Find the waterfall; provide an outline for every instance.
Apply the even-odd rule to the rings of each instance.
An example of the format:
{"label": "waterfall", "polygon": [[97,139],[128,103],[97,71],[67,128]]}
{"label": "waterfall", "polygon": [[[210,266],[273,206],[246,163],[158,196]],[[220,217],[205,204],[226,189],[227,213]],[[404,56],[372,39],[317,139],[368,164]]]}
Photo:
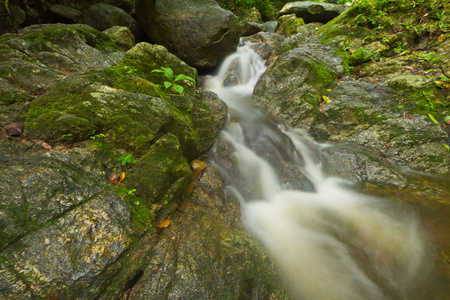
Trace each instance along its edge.
{"label": "waterfall", "polygon": [[217,93],[228,105],[230,113],[229,119],[217,142],[210,151],[210,163],[221,173],[227,184],[226,193],[240,199],[243,225],[263,246],[271,256],[279,270],[293,299],[320,300],[339,299],[345,300],[378,299],[408,299],[410,286],[423,268],[425,247],[417,219],[411,211],[399,208],[385,200],[361,194],[351,189],[351,184],[343,179],[328,177],[321,170],[320,151],[328,145],[315,142],[303,130],[284,127],[250,102],[254,86],[265,70],[264,62],[251,48],[251,44],[245,44],[225,60],[217,75],[206,78],[206,88]]}

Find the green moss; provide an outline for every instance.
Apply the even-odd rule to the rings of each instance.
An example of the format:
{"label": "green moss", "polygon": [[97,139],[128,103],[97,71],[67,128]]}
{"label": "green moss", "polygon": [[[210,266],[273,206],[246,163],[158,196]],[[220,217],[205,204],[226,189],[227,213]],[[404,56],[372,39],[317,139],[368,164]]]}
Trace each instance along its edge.
{"label": "green moss", "polygon": [[[118,78],[116,82],[113,85],[115,88],[124,90],[128,92],[145,94],[156,97],[164,98],[168,98],[166,94],[157,86],[155,84],[135,75],[126,75]],[[117,73],[113,75],[114,77]]]}
{"label": "green moss", "polygon": [[118,194],[122,196],[125,200],[128,207],[131,213],[131,225],[132,231],[136,234],[133,234],[132,239],[136,239],[136,237],[141,235],[141,234],[149,229],[154,221],[154,214],[151,210],[146,203],[147,202],[144,198],[136,196],[133,191],[125,187],[118,186],[116,189]]}
{"label": "green moss", "polygon": [[[30,203],[25,201],[22,205],[10,204],[8,205],[0,204],[0,211],[5,211],[10,213],[10,215],[15,222],[15,227],[20,227],[23,231],[28,232],[36,230],[39,226],[38,221],[32,217],[30,213],[30,209],[33,209],[30,204]],[[11,237],[9,233],[0,230],[0,249],[2,249],[16,238],[15,236]]]}
{"label": "green moss", "polygon": [[136,195],[142,198],[149,205],[158,201],[166,197],[168,202],[177,197],[178,197],[189,183],[192,176],[190,168],[183,156],[178,140],[174,135],[169,133],[164,136],[151,146],[150,150],[138,160],[131,170],[130,169],[125,180],[130,187],[136,189]]}
{"label": "green moss", "polygon": [[290,50],[292,50],[292,49],[291,45],[285,44],[281,46],[276,49],[277,53],[278,54],[280,55]]}

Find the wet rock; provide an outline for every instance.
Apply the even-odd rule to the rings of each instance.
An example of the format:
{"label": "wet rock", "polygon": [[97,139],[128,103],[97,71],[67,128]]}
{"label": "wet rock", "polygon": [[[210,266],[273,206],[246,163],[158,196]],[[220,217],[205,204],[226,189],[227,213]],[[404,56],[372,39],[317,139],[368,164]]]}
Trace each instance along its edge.
{"label": "wet rock", "polygon": [[229,54],[235,51],[238,42],[241,29],[237,19],[232,13],[219,7],[215,1],[207,0],[201,2],[189,0],[178,1],[178,2],[155,0],[141,0],[137,2],[136,13],[139,21],[148,37],[155,43],[165,46],[168,50],[193,67],[200,69],[206,69],[214,67]]}
{"label": "wet rock", "polygon": [[77,23],[82,24],[86,24],[98,30],[102,31],[115,26],[123,26],[128,27],[135,37],[136,40],[140,41],[142,38],[142,29],[137,21],[121,8],[106,4],[102,3],[98,3],[91,6],[77,21]]}
{"label": "wet rock", "polygon": [[279,14],[282,15],[294,14],[298,17],[303,19],[307,23],[317,22],[322,23],[326,23],[338,16],[348,8],[343,5],[334,4],[330,3],[325,3],[306,1],[301,1],[299,2],[292,2],[288,3],[280,10]]}
{"label": "wet rock", "polygon": [[354,144],[333,144],[322,150],[322,156],[324,164],[323,169],[325,174],[332,177],[344,178],[353,182],[363,182],[378,183],[402,187],[407,186],[407,178],[397,170],[398,168],[395,164],[380,153],[365,147]]}
{"label": "wet rock", "polygon": [[264,107],[280,119],[286,121],[290,125],[294,127],[302,126],[307,127],[313,122],[314,118],[319,112],[320,91],[333,84],[336,79],[343,74],[342,59],[334,54],[334,51],[318,44],[310,43],[284,53],[268,68],[255,87],[254,93],[257,97],[254,98],[254,102]]}
{"label": "wet rock", "polygon": [[[272,267],[267,256],[247,234],[239,230],[242,225],[239,220],[239,205],[236,200],[226,201],[222,192],[223,188],[219,174],[209,166],[197,184],[190,201],[183,204],[176,216],[172,220],[171,225],[162,232],[159,244],[152,249],[146,248],[153,254],[147,267],[141,271],[141,276],[128,292],[130,298],[147,299],[151,298],[216,299],[232,299],[253,297],[264,298],[287,299],[286,293],[280,286],[277,272]],[[236,223],[240,224],[238,228]]]}
{"label": "wet rock", "polygon": [[418,170],[441,173],[447,173],[449,166],[448,155],[445,154],[445,148],[441,145],[445,141],[446,135],[440,127],[427,118],[418,116],[406,118],[398,109],[398,101],[399,97],[394,91],[383,85],[350,80],[339,83],[328,96],[332,101],[323,107],[323,118],[312,126],[311,130],[312,134],[319,138],[327,138],[335,141],[352,142],[371,147],[383,152],[386,156],[402,165],[411,167]]}

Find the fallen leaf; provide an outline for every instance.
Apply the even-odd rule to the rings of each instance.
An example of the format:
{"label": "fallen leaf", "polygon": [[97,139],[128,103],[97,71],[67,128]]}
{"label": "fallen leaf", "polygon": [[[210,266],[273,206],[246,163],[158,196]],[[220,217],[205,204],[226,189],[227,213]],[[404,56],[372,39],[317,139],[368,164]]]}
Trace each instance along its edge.
{"label": "fallen leaf", "polygon": [[122,173],[119,180],[120,183],[124,180],[125,176],[125,172],[122,172]]}
{"label": "fallen leaf", "polygon": [[119,184],[119,179],[116,175],[112,175],[108,177],[108,178],[112,184]]}
{"label": "fallen leaf", "polygon": [[154,224],[156,228],[165,228],[169,226],[171,222],[171,220],[170,219],[166,219],[166,220],[158,222],[155,222]]}
{"label": "fallen leaf", "polygon": [[200,160],[196,159],[194,159],[191,163],[191,167],[192,167],[194,171],[200,171],[206,168],[208,165],[204,162]]}
{"label": "fallen leaf", "polygon": [[41,140],[35,140],[34,142],[43,148],[47,150],[51,150],[53,148],[50,145],[45,142]]}
{"label": "fallen leaf", "polygon": [[430,114],[428,114],[429,117],[434,123],[439,124],[434,117]]}
{"label": "fallen leaf", "polygon": [[322,95],[323,100],[327,103],[330,103],[331,102],[330,98],[324,95]]}
{"label": "fallen leaf", "polygon": [[412,71],[416,71],[413,67],[409,66],[405,66],[405,69],[408,69]]}
{"label": "fallen leaf", "polygon": [[445,40],[445,35],[441,34],[438,38],[438,42],[441,43]]}
{"label": "fallen leaf", "polygon": [[7,135],[12,136],[20,136],[22,133],[23,124],[15,122],[13,123],[12,123],[3,127],[5,130]]}

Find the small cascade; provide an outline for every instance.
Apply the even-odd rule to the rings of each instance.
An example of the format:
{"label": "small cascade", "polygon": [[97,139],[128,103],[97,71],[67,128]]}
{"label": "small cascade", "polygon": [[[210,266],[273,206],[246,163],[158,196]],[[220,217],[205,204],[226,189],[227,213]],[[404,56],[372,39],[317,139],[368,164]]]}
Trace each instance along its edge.
{"label": "small cascade", "polygon": [[327,177],[322,172],[319,152],[328,145],[316,143],[301,129],[285,128],[250,102],[254,86],[264,70],[264,62],[251,48],[251,43],[241,47],[225,60],[217,76],[210,76],[206,81],[206,88],[215,92],[228,104],[230,113],[228,123],[210,152],[210,163],[219,170],[227,184],[226,192],[241,200],[242,220],[247,230],[256,237],[272,257],[294,299],[320,300],[339,299],[345,300],[376,299],[411,299],[411,287],[418,279],[424,265],[425,247],[416,217],[410,210],[398,207],[384,200],[364,195],[352,190],[350,183],[338,178]]}

